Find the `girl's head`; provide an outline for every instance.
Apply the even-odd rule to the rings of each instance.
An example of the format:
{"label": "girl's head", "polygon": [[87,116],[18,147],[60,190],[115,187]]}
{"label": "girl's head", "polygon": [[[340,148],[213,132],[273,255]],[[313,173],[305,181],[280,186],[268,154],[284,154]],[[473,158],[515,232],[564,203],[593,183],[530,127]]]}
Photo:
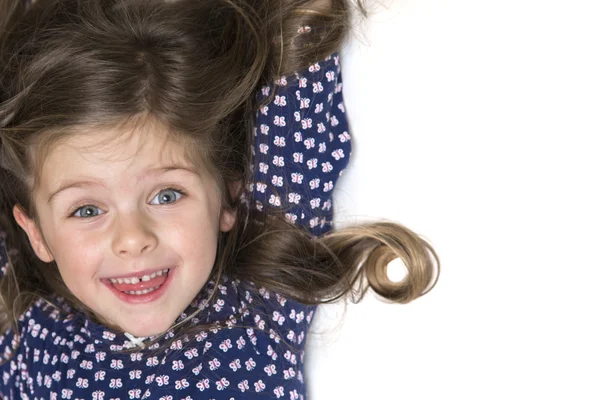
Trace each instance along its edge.
{"label": "girl's head", "polygon": [[[39,0],[23,15],[8,22],[2,40],[0,70],[0,132],[4,226],[12,216],[22,230],[14,229],[8,243],[19,250],[19,263],[11,271],[18,285],[12,292],[61,295],[94,313],[102,322],[144,337],[166,330],[204,285],[214,267],[219,235],[232,229],[238,189],[243,186],[250,163],[248,155],[248,99],[261,78],[267,54],[266,34],[258,31],[257,11],[229,1],[129,1]],[[170,268],[160,299],[148,304],[127,303],[116,298],[110,278],[140,277]],[[149,282],[162,281],[160,275]],[[4,286],[14,283],[4,278]]]}
{"label": "girl's head", "polygon": [[[104,324],[119,328],[138,336],[148,336],[165,331],[197,295],[208,279],[214,265],[219,233],[230,231],[235,218],[234,213],[223,201],[220,187],[210,172],[185,157],[186,149],[184,143],[170,138],[165,132],[167,128],[156,121],[131,128],[120,127],[89,130],[84,127],[53,145],[40,165],[40,175],[34,191],[31,205],[35,212],[35,219],[18,205],[13,207],[15,219],[26,233],[37,257],[45,263],[56,263],[65,285],[73,295],[95,313]],[[139,290],[161,286],[152,296],[160,296],[151,302],[143,303],[140,296],[123,294],[121,290],[133,288],[120,285],[117,278],[147,280]]]}

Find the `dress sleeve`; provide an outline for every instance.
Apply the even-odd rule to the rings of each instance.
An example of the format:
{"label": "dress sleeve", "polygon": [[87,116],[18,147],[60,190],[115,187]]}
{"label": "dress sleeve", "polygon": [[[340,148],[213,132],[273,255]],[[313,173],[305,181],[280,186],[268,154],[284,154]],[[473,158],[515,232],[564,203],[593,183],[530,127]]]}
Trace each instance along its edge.
{"label": "dress sleeve", "polygon": [[253,206],[259,209],[274,207],[282,209],[288,221],[302,225],[316,236],[330,231],[333,217],[332,196],[334,186],[348,163],[351,149],[349,132],[342,95],[342,78],[338,54],[333,54],[324,60],[316,63],[292,76],[279,78],[274,88],[263,87],[259,95],[261,99],[272,99],[256,112],[254,130],[254,181],[251,186]]}

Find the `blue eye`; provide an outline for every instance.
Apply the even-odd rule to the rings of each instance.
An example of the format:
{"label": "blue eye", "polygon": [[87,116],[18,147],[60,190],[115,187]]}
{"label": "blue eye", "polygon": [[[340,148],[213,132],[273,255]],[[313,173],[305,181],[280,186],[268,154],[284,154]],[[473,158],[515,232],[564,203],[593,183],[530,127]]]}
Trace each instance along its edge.
{"label": "blue eye", "polygon": [[181,191],[170,188],[160,191],[152,200],[150,204],[166,204],[173,203],[179,200],[184,195]]}
{"label": "blue eye", "polygon": [[90,218],[104,213],[98,207],[91,205],[86,205],[77,209],[72,215],[72,216],[80,218]]}

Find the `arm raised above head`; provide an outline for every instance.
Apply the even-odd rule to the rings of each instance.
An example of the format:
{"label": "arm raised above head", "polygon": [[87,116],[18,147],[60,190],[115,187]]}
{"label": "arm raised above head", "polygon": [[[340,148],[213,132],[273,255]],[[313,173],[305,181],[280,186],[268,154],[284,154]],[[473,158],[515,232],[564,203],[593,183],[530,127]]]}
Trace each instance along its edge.
{"label": "arm raised above head", "polygon": [[332,196],[336,182],[348,163],[351,151],[349,129],[342,95],[339,57],[335,53],[288,78],[281,78],[273,88],[263,88],[262,96],[271,96],[272,100],[257,110],[255,120],[253,197],[259,209],[265,208],[280,210],[290,222],[306,227],[317,236],[330,230],[333,217]]}

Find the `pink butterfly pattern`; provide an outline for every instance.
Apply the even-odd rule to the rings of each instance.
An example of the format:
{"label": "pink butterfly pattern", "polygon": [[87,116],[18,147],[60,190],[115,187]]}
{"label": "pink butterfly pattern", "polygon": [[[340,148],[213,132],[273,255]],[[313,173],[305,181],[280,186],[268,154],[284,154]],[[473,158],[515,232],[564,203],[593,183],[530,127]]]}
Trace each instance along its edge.
{"label": "pink butterfly pattern", "polygon": [[313,234],[319,235],[330,230],[333,217],[332,192],[338,178],[347,165],[351,154],[351,142],[341,89],[342,81],[338,54],[334,54],[323,61],[312,64],[309,68],[286,79],[284,85],[280,79],[274,93],[264,87],[259,94],[259,99],[266,99],[270,94],[274,100],[257,111],[255,124],[262,134],[256,136],[253,150],[254,160],[255,179],[248,188],[251,192],[251,203],[259,210],[263,210],[265,206],[283,209],[285,217],[288,221],[307,227]]}

